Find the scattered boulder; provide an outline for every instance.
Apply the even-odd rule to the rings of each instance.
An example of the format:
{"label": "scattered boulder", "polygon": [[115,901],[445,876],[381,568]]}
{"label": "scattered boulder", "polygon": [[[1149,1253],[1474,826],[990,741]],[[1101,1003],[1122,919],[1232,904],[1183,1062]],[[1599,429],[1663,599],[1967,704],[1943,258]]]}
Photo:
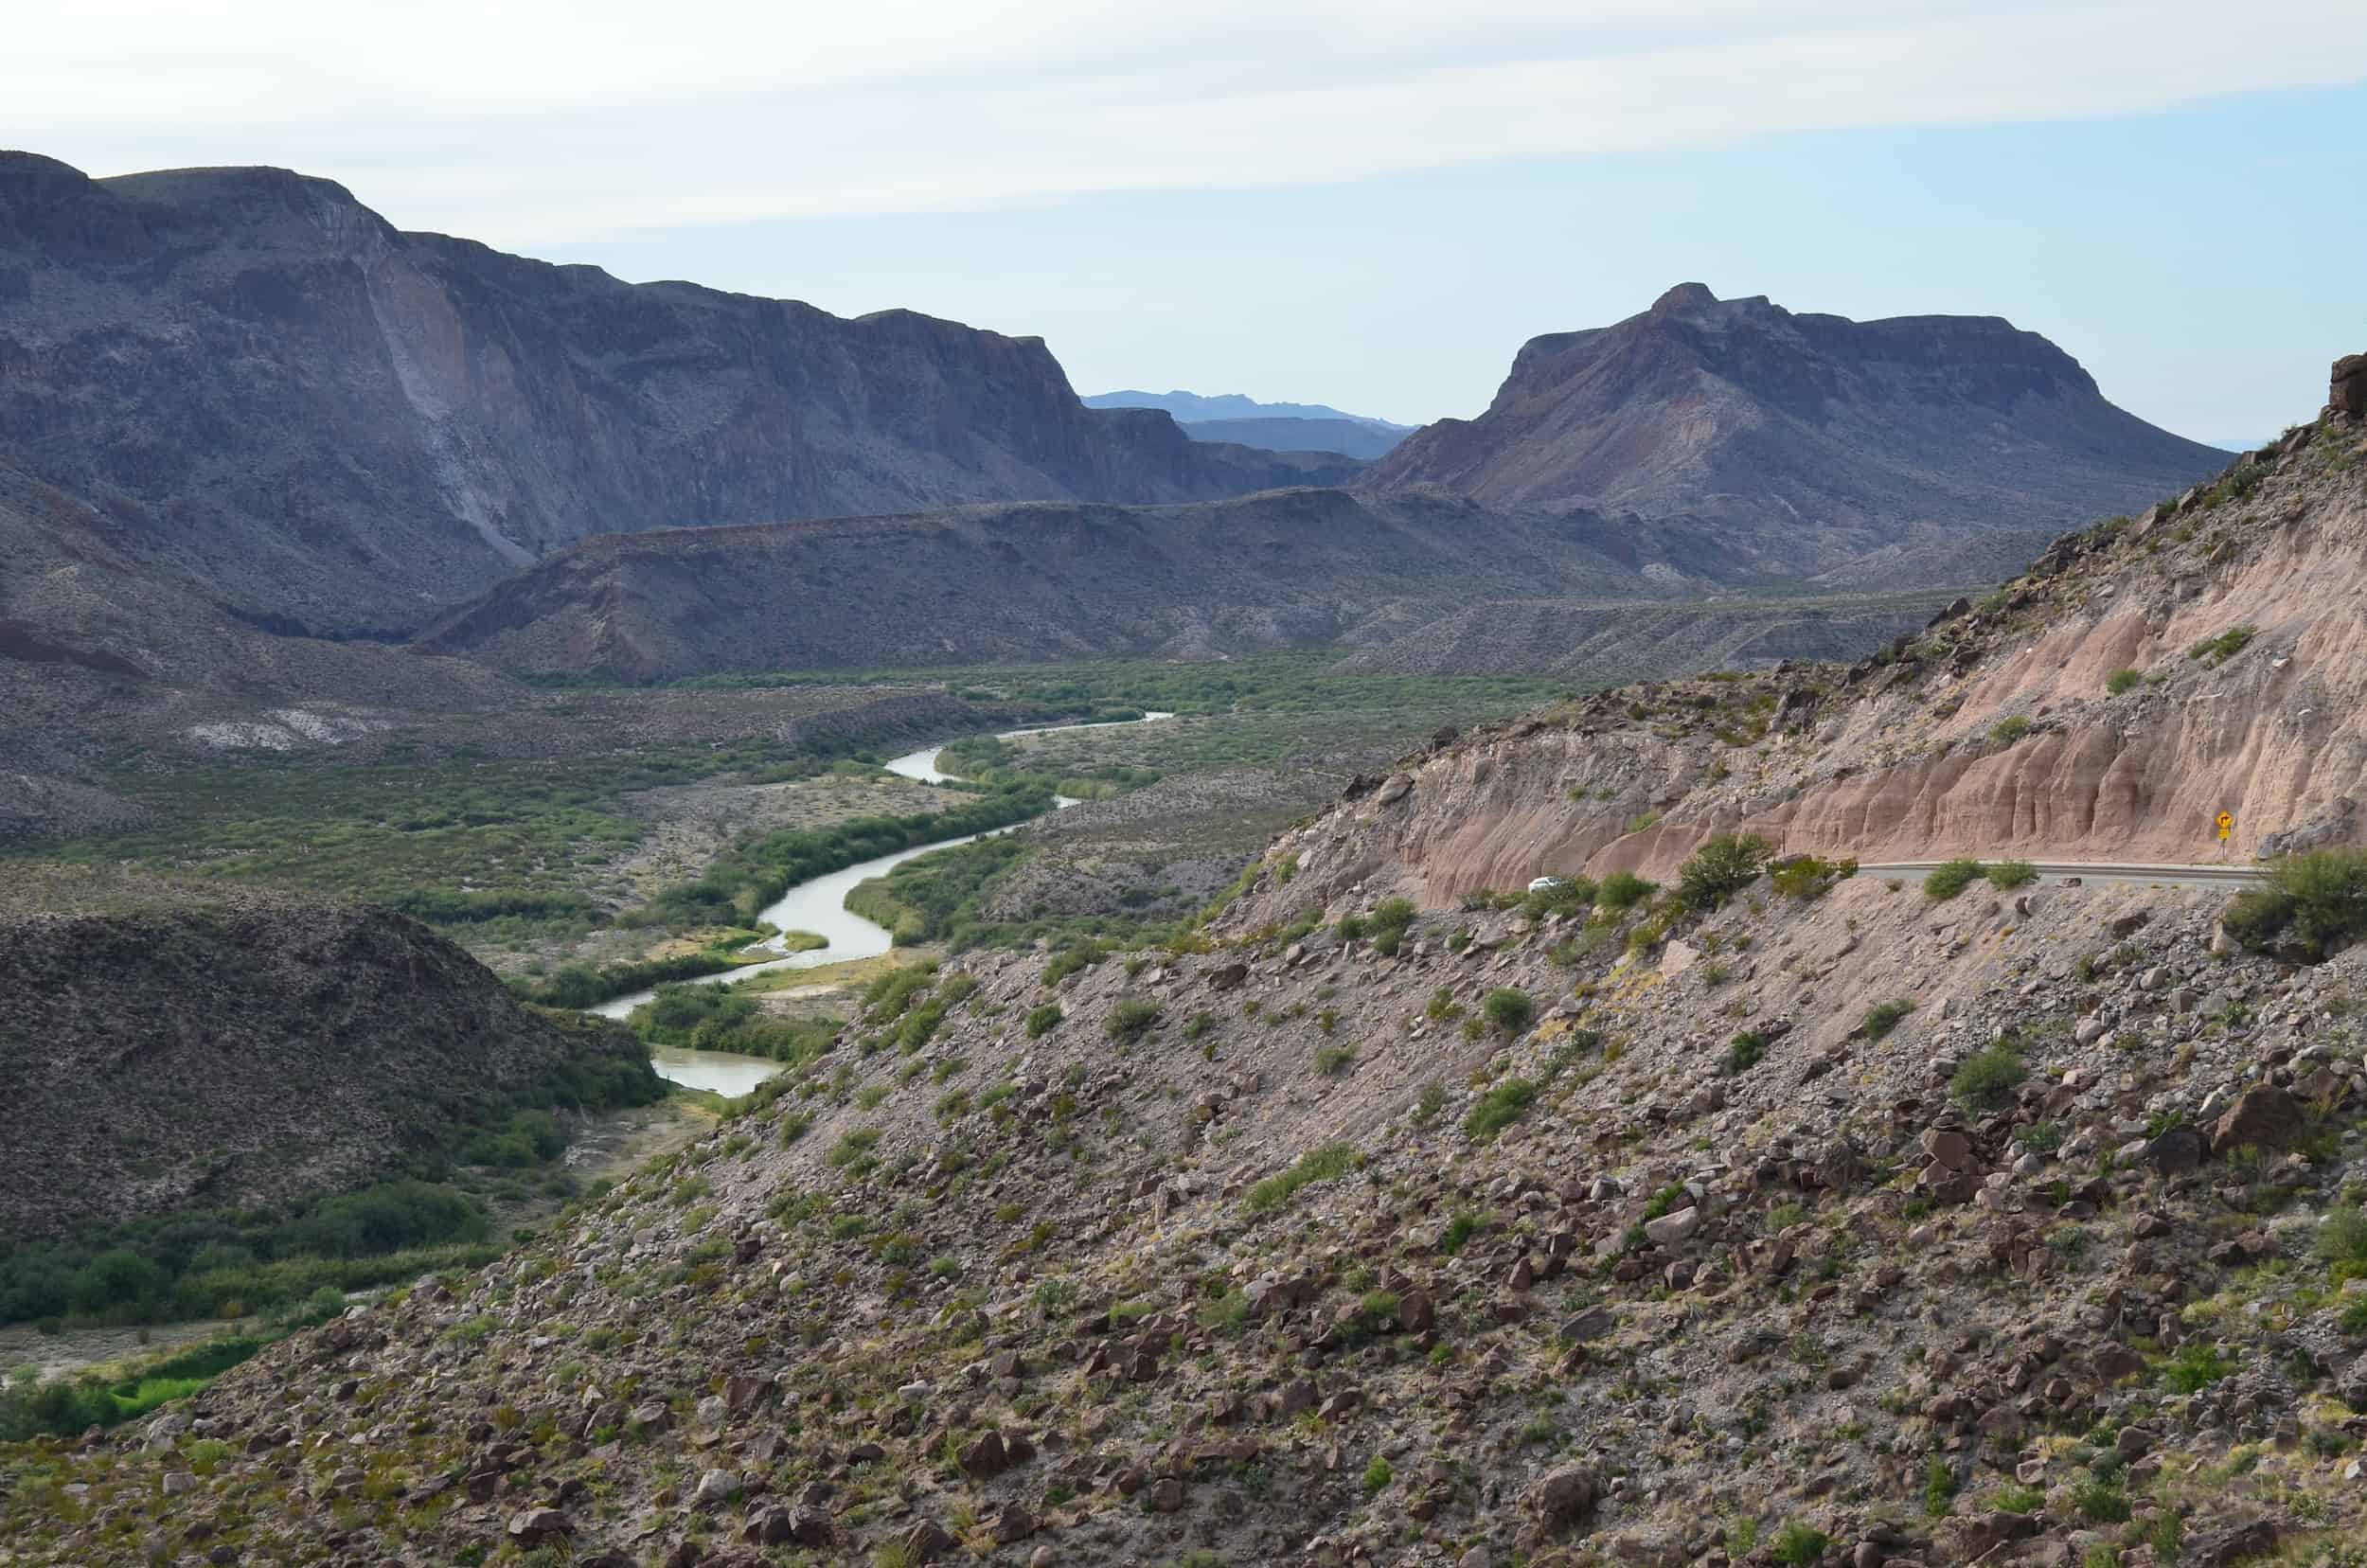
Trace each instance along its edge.
{"label": "scattered boulder", "polygon": [[2281,1149],[2296,1139],[2306,1127],[2306,1115],[2299,1101],[2286,1090],[2272,1085],[2256,1085],[2244,1091],[2219,1118],[2213,1131],[2212,1147],[2216,1154],[2248,1146],[2266,1150]]}
{"label": "scattered boulder", "polygon": [[1556,1469],[1532,1485],[1527,1495],[1528,1507],[1539,1523],[1549,1530],[1563,1528],[1581,1522],[1592,1513],[1600,1492],[1599,1481],[1593,1470],[1575,1465]]}

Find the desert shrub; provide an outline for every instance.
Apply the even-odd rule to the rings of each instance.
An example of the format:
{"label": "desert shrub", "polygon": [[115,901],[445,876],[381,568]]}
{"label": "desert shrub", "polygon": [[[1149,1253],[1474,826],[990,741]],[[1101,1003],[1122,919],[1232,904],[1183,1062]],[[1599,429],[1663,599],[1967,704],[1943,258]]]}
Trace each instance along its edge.
{"label": "desert shrub", "polygon": [[1657,889],[1657,884],[1627,871],[1615,871],[1604,879],[1597,889],[1594,902],[1604,908],[1616,911],[1627,910],[1649,898]]}
{"label": "desert shrub", "polygon": [[2215,636],[2199,640],[2189,649],[2189,658],[2202,662],[2209,668],[2216,668],[2243,651],[2257,634],[2256,628],[2248,624],[2229,629]]}
{"label": "desert shrub", "polygon": [[1086,939],[1077,941],[1053,958],[1044,971],[1042,983],[1047,988],[1054,988],[1069,976],[1099,963],[1107,954],[1107,950],[1098,942]]}
{"label": "desert shrub", "polygon": [[2007,861],[1987,865],[1984,874],[1993,888],[2006,891],[2037,881],[2038,873],[2034,865],[2026,861]]}
{"label": "desert shrub", "polygon": [[1944,862],[1928,874],[1923,884],[1925,895],[1933,900],[1944,901],[1957,896],[1984,874],[1984,866],[1976,860],[1960,858]]}
{"label": "desert shrub", "polygon": [[2328,848],[2280,856],[2265,864],[2269,886],[2240,893],[2221,918],[2230,935],[2250,948],[2266,948],[2288,934],[2303,949],[2319,953],[2367,934],[2367,848]]}
{"label": "desert shrub", "polygon": [[1343,1075],[1356,1060],[1356,1053],[1353,1047],[1326,1045],[1315,1052],[1314,1064],[1319,1074],[1327,1078]]}
{"label": "desert shrub", "polygon": [[2032,727],[2032,722],[2025,716],[2014,715],[2000,720],[1992,727],[1989,733],[1991,739],[2009,744],[2026,735]]}
{"label": "desert shrub", "polygon": [[2328,1262],[2339,1279],[2367,1275],[2367,1215],[2357,1203],[2339,1202],[2330,1208],[2319,1229],[2314,1245],[2319,1256]]}
{"label": "desert shrub", "polygon": [[2106,685],[2109,693],[2112,695],[2124,694],[2139,686],[2143,679],[2142,673],[2133,668],[2124,668],[2114,671],[2108,679]]}
{"label": "desert shrub", "polygon": [[2007,1043],[1992,1044],[1964,1060],[1950,1079],[1950,1092],[1954,1098],[1969,1111],[1991,1111],[2002,1105],[2027,1077],[2027,1067],[2021,1056]]}
{"label": "desert shrub", "polygon": [[1334,927],[1334,935],[1343,942],[1361,939],[1367,935],[1368,926],[1364,918],[1354,913],[1341,918]]}
{"label": "desert shrub", "polygon": [[1513,988],[1499,988],[1488,992],[1482,1005],[1483,1014],[1490,1025],[1505,1034],[1516,1035],[1526,1029],[1534,1015],[1534,1004],[1525,991]]}
{"label": "desert shrub", "polygon": [[1588,910],[1594,902],[1597,890],[1594,882],[1582,876],[1572,875],[1561,879],[1554,885],[1528,893],[1521,905],[1522,914],[1534,919],[1553,914],[1573,915]]}
{"label": "desert shrub", "polygon": [[1830,1543],[1829,1538],[1823,1533],[1800,1523],[1787,1523],[1769,1548],[1773,1562],[1802,1568],[1809,1568],[1821,1561]]}
{"label": "desert shrub", "polygon": [[1745,1030],[1733,1037],[1721,1061],[1721,1069],[1727,1076],[1735,1076],[1756,1065],[1764,1057],[1767,1042],[1762,1035],[1754,1031]]}
{"label": "desert shrub", "polygon": [[2181,1345],[2163,1370],[2163,1379],[2173,1390],[2184,1394],[2194,1394],[2232,1375],[2235,1369],[2234,1363],[2215,1345],[2197,1340],[2190,1340]]}
{"label": "desert shrub", "polygon": [[1878,1003],[1868,1009],[1861,1021],[1860,1028],[1867,1041],[1878,1041],[1886,1037],[1907,1016],[1914,1010],[1915,1003],[1911,999],[1900,998]]}
{"label": "desert shrub", "polygon": [[1686,907],[1699,912],[1716,909],[1757,878],[1772,852],[1772,845],[1754,835],[1723,834],[1703,842],[1680,868],[1677,889],[1678,900]]}
{"label": "desert shrub", "polygon": [[1505,1128],[1517,1122],[1538,1097],[1538,1086],[1526,1078],[1513,1078],[1490,1087],[1473,1105],[1466,1116],[1464,1129],[1468,1136],[1478,1143],[1491,1140]]}
{"label": "desert shrub", "polygon": [[865,1159],[881,1137],[881,1131],[875,1127],[859,1127],[843,1133],[825,1157],[830,1167],[843,1168],[853,1166]]}
{"label": "desert shrub", "polygon": [[1158,1019],[1162,1010],[1160,1005],[1145,998],[1125,997],[1116,1004],[1105,1022],[1105,1030],[1114,1041],[1130,1042],[1139,1039]]}
{"label": "desert shrub", "polygon": [[1807,855],[1788,858],[1771,865],[1771,883],[1777,893],[1801,901],[1811,901],[1824,896],[1840,882],[1856,875],[1857,863],[1853,857],[1830,862]]}
{"label": "desert shrub", "polygon": [[1031,1008],[1024,1019],[1024,1032],[1030,1040],[1040,1038],[1059,1024],[1063,1017],[1062,1009],[1056,1004],[1046,1003]]}
{"label": "desert shrub", "polygon": [[1254,1212],[1268,1212],[1288,1203],[1302,1187],[1339,1177],[1354,1166],[1356,1155],[1351,1146],[1336,1141],[1308,1151],[1284,1172],[1253,1185],[1245,1196],[1245,1203]]}

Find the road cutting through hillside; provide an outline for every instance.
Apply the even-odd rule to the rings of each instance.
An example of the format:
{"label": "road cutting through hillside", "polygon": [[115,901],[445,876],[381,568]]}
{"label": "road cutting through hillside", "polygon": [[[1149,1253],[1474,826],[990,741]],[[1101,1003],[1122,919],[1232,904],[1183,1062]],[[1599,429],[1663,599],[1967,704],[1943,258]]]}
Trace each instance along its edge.
{"label": "road cutting through hillside", "polygon": [[[2028,861],[2040,882],[2060,884],[2071,882],[2122,882],[2169,886],[2254,886],[2266,881],[2266,874],[2259,866],[2135,863],[2093,863]],[[1947,863],[1939,861],[1914,861],[1898,863],[1860,863],[1859,874],[1880,877],[1921,878]]]}

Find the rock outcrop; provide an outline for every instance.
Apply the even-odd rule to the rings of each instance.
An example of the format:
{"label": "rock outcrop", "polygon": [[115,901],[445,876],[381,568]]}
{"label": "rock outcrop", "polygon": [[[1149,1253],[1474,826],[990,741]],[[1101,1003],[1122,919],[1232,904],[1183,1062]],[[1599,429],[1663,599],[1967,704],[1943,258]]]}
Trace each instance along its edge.
{"label": "rock outcrop", "polygon": [[1700,283],[1673,287],[1648,311],[1609,327],[1535,338],[1522,347],[1491,406],[1474,420],[1440,419],[1408,437],[1356,482],[1379,493],[1438,486],[1499,508],[1575,507],[1713,529],[1736,558],[1785,575],[1924,586],[1994,579],[2025,561],[2046,534],[2169,494],[2223,463],[2226,454],[2152,427],[2107,402],[2091,376],[2048,340],[1993,317],[1921,316],[1858,322],[1828,314],[1792,313],[1760,297],[1719,301]]}
{"label": "rock outcrop", "polygon": [[383,911],[183,887],[126,889],[96,877],[85,893],[53,886],[37,914],[0,900],[0,1097],[9,1128],[0,1144],[0,1243],[189,1208],[240,1209],[350,1187],[396,1174],[473,1111],[503,1096],[549,1091],[579,1069],[659,1091],[644,1049],[620,1028],[556,1020],[520,1005],[489,971],[425,926]]}
{"label": "rock outcrop", "polygon": [[510,572],[592,533],[889,511],[1000,499],[1181,501],[1344,477],[1356,465],[1192,441],[1161,411],[1084,408],[1045,345],[897,310],[845,321],[810,307],[667,282],[632,287],[591,266],[552,266],[445,236],[399,232],[337,184],[270,168],[169,170],[94,180],[53,159],[11,151],[0,160],[0,456],[111,515],[122,544],[157,571],[272,627],[352,637],[409,630]]}

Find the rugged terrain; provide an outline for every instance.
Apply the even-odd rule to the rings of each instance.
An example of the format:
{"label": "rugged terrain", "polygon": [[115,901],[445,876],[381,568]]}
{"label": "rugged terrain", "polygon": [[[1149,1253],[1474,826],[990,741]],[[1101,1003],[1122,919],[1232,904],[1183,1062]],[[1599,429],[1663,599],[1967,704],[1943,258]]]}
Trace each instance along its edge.
{"label": "rugged terrain", "polygon": [[[2056,541],[2024,575],[1850,668],[1777,668],[1745,681],[1679,683],[1594,696],[1562,713],[1469,737],[1405,768],[1383,793],[1329,813],[1304,846],[1322,896],[1360,884],[1379,865],[1422,900],[1452,900],[1472,887],[1517,885],[1541,871],[1669,870],[1713,832],[1760,833],[1786,850],[1900,861],[1968,854],[2045,859],[2244,863],[2257,853],[2356,838],[2367,782],[2367,665],[2350,584],[2367,565],[2367,459],[2356,423],[2305,426],[2181,498]],[[2235,820],[2224,846],[2213,826],[2222,810]]]}
{"label": "rugged terrain", "polygon": [[[666,282],[632,287],[592,267],[548,265],[442,235],[400,233],[336,184],[269,168],[172,170],[93,180],[53,159],[0,153],[0,456],[103,514],[121,551],[250,623],[345,637],[398,633],[539,557],[593,533],[847,514],[1002,499],[1185,500],[1342,477],[1350,467],[1191,441],[1158,411],[1085,409],[1044,345],[898,310],[846,321],[810,307]],[[42,581],[16,581],[8,614],[40,622],[50,606]]]}
{"label": "rugged terrain", "polygon": [[1683,518],[1718,530],[1735,558],[1731,571],[1871,585],[1931,586],[2003,576],[2065,526],[2140,508],[2225,463],[2227,454],[2149,426],[2104,400],[2091,377],[2050,341],[1993,317],[1917,316],[1858,323],[1834,315],[1790,312],[1760,297],[1719,301],[1700,283],[1673,287],[1647,311],[1610,327],[1539,337],[1524,345],[1490,408],[1473,420],[1439,419],[1412,436],[1356,482],[1378,494],[1437,486],[1499,509],[1566,508],[1661,521]]}
{"label": "rugged terrain", "polygon": [[[414,646],[526,673],[596,671],[635,680],[709,672],[1047,659],[1113,653],[1190,656],[1386,637],[1465,601],[1553,586],[1571,593],[1655,595],[1664,591],[1640,568],[1643,545],[1583,521],[1506,519],[1465,503],[1428,497],[1363,503],[1337,490],[1297,490],[1173,508],[1029,504],[897,517],[597,537],[506,582],[427,631]],[[1693,570],[1704,563],[1682,539],[1668,553]]]}
{"label": "rugged terrain", "polygon": [[[2367,950],[2254,955],[2220,929],[2225,889],[2028,883],[2010,866],[1950,896],[1833,863],[1743,868],[1683,900],[1608,881],[1515,902],[1457,893],[1550,869],[1699,866],[1710,829],[1746,823],[1836,851],[2188,850],[2129,814],[2015,810],[2096,735],[2154,747],[2165,810],[2215,776],[2244,787],[2245,850],[2291,833],[2352,845],[2343,732],[2307,780],[2273,766],[2294,681],[2343,698],[2366,424],[2329,418],[2162,514],[2060,541],[2022,580],[1865,664],[1629,690],[1433,744],[1270,846],[1203,933],[1160,952],[983,954],[881,981],[862,1018],[708,1136],[477,1275],[433,1279],[285,1344],[139,1428],[0,1458],[8,1551],[26,1563],[305,1559],[701,1565],[801,1561],[1947,1564],[2359,1563],[2367,1431],[2367,1064],[2358,1021]],[[2132,606],[2160,659],[2072,658]],[[2261,616],[2250,640],[2225,637],[2229,609]],[[2283,565],[2308,548],[2323,589]]]}
{"label": "rugged terrain", "polygon": [[63,873],[14,877],[0,908],[0,1103],[8,1106],[9,1136],[0,1143],[0,1242],[20,1240],[176,1210],[258,1208],[380,1180],[437,1143],[443,1130],[504,1096],[557,1083],[573,1064],[646,1077],[649,1066],[636,1042],[617,1029],[556,1022],[519,1005],[489,971],[424,926],[383,911]]}

